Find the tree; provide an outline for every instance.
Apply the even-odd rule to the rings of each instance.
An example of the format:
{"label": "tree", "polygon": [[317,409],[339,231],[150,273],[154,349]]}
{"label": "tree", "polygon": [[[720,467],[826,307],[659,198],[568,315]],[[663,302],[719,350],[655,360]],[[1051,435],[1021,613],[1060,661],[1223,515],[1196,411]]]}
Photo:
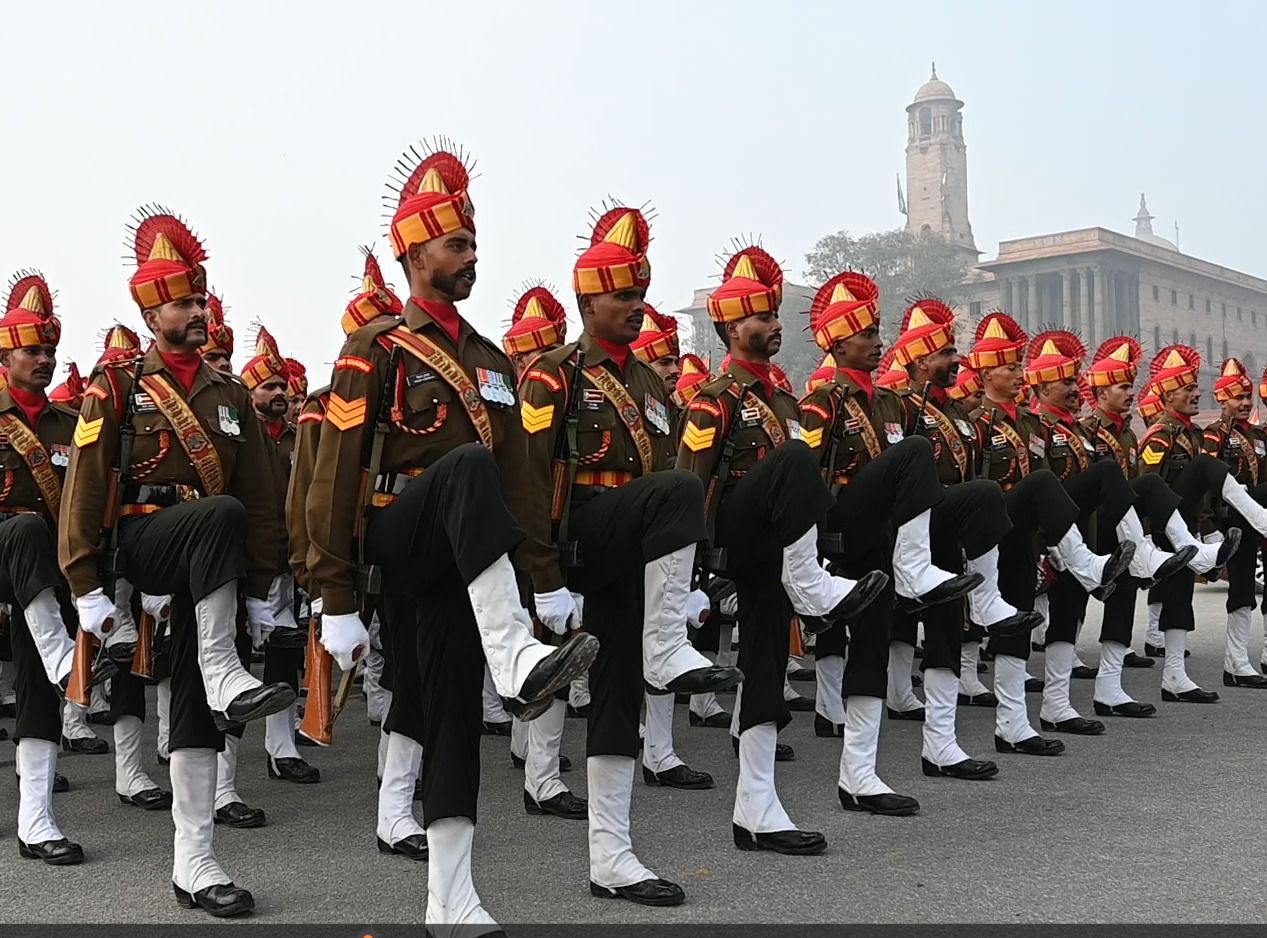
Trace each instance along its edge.
{"label": "tree", "polygon": [[913,235],[904,228],[855,236],[843,230],[820,239],[806,258],[807,268],[804,274],[818,285],[844,270],[859,270],[876,281],[880,289],[881,308],[886,314],[884,321],[895,324],[908,299],[918,294],[933,295],[954,307],[968,266],[965,254],[936,233],[929,232]]}

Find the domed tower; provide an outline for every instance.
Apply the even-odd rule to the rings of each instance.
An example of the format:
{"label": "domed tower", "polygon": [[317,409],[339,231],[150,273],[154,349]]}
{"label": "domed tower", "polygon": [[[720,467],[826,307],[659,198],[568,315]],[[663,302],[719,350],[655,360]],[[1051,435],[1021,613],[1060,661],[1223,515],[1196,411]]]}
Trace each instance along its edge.
{"label": "domed tower", "polygon": [[962,132],[962,101],[958,100],[949,85],[937,77],[934,63],[930,80],[921,86],[908,108],[908,142],[906,150],[907,201],[907,229],[915,235],[923,231],[935,231],[968,254],[968,263],[976,263],[980,252],[976,248],[968,213],[966,150]]}

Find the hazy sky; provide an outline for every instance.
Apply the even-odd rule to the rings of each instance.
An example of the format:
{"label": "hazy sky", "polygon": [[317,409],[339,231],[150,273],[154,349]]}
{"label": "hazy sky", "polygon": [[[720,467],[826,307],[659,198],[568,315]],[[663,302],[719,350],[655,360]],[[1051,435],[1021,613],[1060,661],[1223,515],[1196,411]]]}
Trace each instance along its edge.
{"label": "hazy sky", "polygon": [[907,105],[936,59],[938,73],[965,102],[971,217],[979,248],[993,257],[999,240],[1097,224],[1130,233],[1140,190],[1147,191],[1157,233],[1171,238],[1177,218],[1184,252],[1265,276],[1262,85],[1267,14],[1252,3],[1077,2],[1039,3],[651,2],[476,2],[110,3],[5,5],[6,52],[1,58],[0,278],[23,265],[41,268],[59,295],[65,357],[95,360],[100,330],[116,317],[139,326],[122,259],[125,224],[138,204],[157,200],[184,215],[206,239],[211,284],[225,297],[244,365],[252,320],[263,320],[320,384],[341,339],[337,321],[361,266],[357,244],[372,240],[386,261],[381,199],[392,162],[409,143],[439,133],[461,141],[479,160],[473,188],[480,242],[479,284],[462,310],[479,328],[499,336],[520,281],[542,276],[566,293],[572,261],[591,208],[605,196],[654,205],[651,302],[666,310],[684,306],[717,272],[714,256],[739,232],[757,232],[796,280],[805,254],[820,235],[844,228],[858,233],[898,226],[894,175],[903,169]]}

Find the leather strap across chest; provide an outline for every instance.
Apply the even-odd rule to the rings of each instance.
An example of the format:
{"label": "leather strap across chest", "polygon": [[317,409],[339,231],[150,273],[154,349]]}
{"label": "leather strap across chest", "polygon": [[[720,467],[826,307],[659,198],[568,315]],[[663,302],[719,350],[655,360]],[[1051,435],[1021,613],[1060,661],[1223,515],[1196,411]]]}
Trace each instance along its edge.
{"label": "leather strap across chest", "polygon": [[912,393],[911,398],[912,404],[933,420],[939,432],[945,441],[951,453],[961,477],[966,476],[969,465],[969,456],[960,436],[950,419],[932,402],[925,402],[918,393]]}
{"label": "leather strap across chest", "polygon": [[597,387],[615,408],[619,418],[629,433],[638,453],[643,475],[649,475],[654,469],[654,453],[652,441],[647,431],[642,412],[625,387],[610,371],[600,365],[585,367],[584,376]]}
{"label": "leather strap across chest", "polygon": [[184,398],[159,373],[144,374],[140,380],[141,387],[145,390],[175,431],[178,440],[199,476],[205,494],[209,496],[222,495],[225,490],[226,481],[219,455],[201,422]]}
{"label": "leather strap across chest", "polygon": [[383,339],[400,348],[434,370],[456,393],[471,421],[482,444],[490,451],[494,450],[494,433],[488,409],[481,397],[479,391],[462,365],[433,343],[404,327],[399,327],[384,334]]}
{"label": "leather strap across chest", "polygon": [[0,413],[0,432],[4,433],[31,473],[52,518],[56,520],[59,513],[62,490],[61,483],[53,466],[48,452],[34,431],[13,413]]}

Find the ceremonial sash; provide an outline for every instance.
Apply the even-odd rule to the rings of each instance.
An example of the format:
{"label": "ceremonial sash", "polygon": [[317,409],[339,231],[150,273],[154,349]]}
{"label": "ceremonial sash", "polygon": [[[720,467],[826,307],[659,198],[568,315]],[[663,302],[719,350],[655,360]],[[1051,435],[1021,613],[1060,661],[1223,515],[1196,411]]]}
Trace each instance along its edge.
{"label": "ceremonial sash", "polygon": [[0,413],[0,432],[4,433],[32,474],[50,514],[55,521],[58,517],[62,490],[61,484],[47,451],[38,437],[26,424],[11,413]]}
{"label": "ceremonial sash", "polygon": [[139,382],[174,429],[181,446],[193,465],[201,481],[205,496],[215,496],[223,494],[225,490],[225,477],[219,456],[205,429],[184,398],[176,392],[162,376],[156,373],[143,374]]}
{"label": "ceremonial sash", "polygon": [[[777,447],[786,442],[786,434],[777,416],[769,406],[760,398],[754,394],[749,396],[749,400],[758,412],[763,430],[770,439],[772,446]],[[735,385],[730,385],[729,392],[737,398],[739,393]],[[732,414],[732,420],[737,415]]]}
{"label": "ceremonial sash", "polygon": [[1253,442],[1241,431],[1234,426],[1229,428],[1229,434],[1235,434],[1240,440],[1241,450],[1248,463],[1251,475],[1252,485],[1256,485],[1258,481],[1258,465],[1257,457],[1254,450]]}
{"label": "ceremonial sash", "polygon": [[869,458],[875,459],[882,453],[877,434],[869,416],[866,411],[853,396],[846,396],[842,402],[848,413],[859,425],[859,432],[863,439]]}
{"label": "ceremonial sash", "polygon": [[1104,424],[1098,424],[1096,429],[1098,438],[1106,443],[1124,472],[1129,472],[1130,468],[1128,464],[1127,456],[1120,443],[1112,432],[1105,428]]}
{"label": "ceremonial sash", "polygon": [[994,424],[994,428],[1003,436],[1013,448],[1020,468],[1022,477],[1027,476],[1030,472],[1029,450],[1019,432],[1006,421],[999,421]]}
{"label": "ceremonial sash", "polygon": [[969,458],[959,433],[950,420],[933,404],[924,402],[919,394],[912,394],[911,398],[915,405],[922,408],[924,413],[930,415],[947,444],[961,476],[965,476],[968,470]]}
{"label": "ceremonial sash", "polygon": [[1084,439],[1075,427],[1071,427],[1063,422],[1058,422],[1049,426],[1049,433],[1059,430],[1065,434],[1067,444],[1080,473],[1086,471],[1089,465],[1089,456],[1085,448]]}
{"label": "ceremonial sash", "polygon": [[654,469],[654,454],[651,440],[646,430],[641,411],[624,386],[611,372],[601,366],[590,366],[585,369],[584,374],[616,408],[617,414],[632,438],[639,455],[643,475],[649,475]]}
{"label": "ceremonial sash", "polygon": [[405,328],[399,327],[386,333],[383,337],[429,366],[448,384],[454,389],[464,406],[483,445],[490,451],[494,450],[494,434],[489,412],[476,387],[462,366],[441,349],[419,335]]}

